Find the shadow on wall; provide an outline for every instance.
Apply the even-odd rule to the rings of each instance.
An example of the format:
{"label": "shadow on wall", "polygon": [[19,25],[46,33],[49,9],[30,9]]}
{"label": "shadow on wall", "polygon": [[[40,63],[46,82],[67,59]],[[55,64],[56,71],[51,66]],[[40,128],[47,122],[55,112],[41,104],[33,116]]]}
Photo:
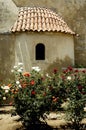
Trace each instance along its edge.
{"label": "shadow on wall", "polygon": [[12,79],[13,76],[12,75],[11,70],[14,65],[15,61],[15,48],[14,39],[13,35],[8,35],[10,34],[6,35],[8,34],[4,35],[0,35],[0,85],[3,81],[3,84],[5,82],[6,84],[9,79]]}
{"label": "shadow on wall", "polygon": [[44,73],[47,73],[52,74],[52,73],[54,69],[55,68],[59,70],[60,71],[65,68],[69,66],[73,66],[72,59],[68,56],[67,56],[63,59],[65,60],[62,60],[58,58],[51,64],[50,64],[46,70],[44,70]]}

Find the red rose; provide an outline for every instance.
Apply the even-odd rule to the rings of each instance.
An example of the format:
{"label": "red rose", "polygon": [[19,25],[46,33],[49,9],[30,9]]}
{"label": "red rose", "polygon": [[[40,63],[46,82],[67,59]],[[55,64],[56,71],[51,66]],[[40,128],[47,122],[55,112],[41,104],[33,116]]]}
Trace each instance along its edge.
{"label": "red rose", "polygon": [[58,70],[56,68],[53,70],[54,74],[56,74]]}
{"label": "red rose", "polygon": [[70,66],[69,65],[68,70],[72,71],[74,69]]}
{"label": "red rose", "polygon": [[79,91],[82,91],[82,87],[83,88],[80,84],[78,87]]}
{"label": "red rose", "polygon": [[30,73],[28,72],[26,72],[22,74],[25,76],[28,77],[30,76]]}
{"label": "red rose", "polygon": [[80,93],[84,95],[86,94],[86,92],[83,91],[83,92]]}
{"label": "red rose", "polygon": [[76,73],[79,72],[77,69],[75,71]]}
{"label": "red rose", "polygon": [[58,98],[53,98],[53,102],[57,102],[58,100]]}
{"label": "red rose", "polygon": [[68,69],[67,69],[62,72],[64,73],[68,73]]}
{"label": "red rose", "polygon": [[32,95],[35,95],[36,93],[33,89],[31,92]]}
{"label": "red rose", "polygon": [[22,88],[26,88],[27,84],[28,83],[25,83],[21,84]]}
{"label": "red rose", "polygon": [[81,72],[85,73],[86,71],[84,70]]}
{"label": "red rose", "polygon": [[35,83],[35,81],[33,80],[29,83],[32,85],[36,84]]}

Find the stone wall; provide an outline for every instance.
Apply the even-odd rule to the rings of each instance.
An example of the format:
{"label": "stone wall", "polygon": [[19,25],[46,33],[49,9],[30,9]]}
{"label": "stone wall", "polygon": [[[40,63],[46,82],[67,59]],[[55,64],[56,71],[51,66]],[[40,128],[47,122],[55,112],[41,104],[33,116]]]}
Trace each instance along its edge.
{"label": "stone wall", "polygon": [[75,60],[76,64],[82,64],[86,66],[86,24],[85,26],[86,22],[86,0],[13,0],[17,6],[37,6],[50,8],[54,10],[64,18],[64,19],[68,24],[71,29],[76,32],[77,35],[78,33],[78,36],[75,36]]}

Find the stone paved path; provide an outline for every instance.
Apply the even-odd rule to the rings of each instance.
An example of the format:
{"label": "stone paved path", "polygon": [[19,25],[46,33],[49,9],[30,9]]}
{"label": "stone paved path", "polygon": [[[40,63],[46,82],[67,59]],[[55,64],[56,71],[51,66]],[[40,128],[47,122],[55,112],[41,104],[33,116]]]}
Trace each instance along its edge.
{"label": "stone paved path", "polygon": [[[21,127],[22,126],[21,122],[17,122],[16,120],[20,117],[18,116],[11,116],[11,115],[10,111],[14,108],[12,107],[0,107],[0,130],[16,130],[16,129]],[[55,113],[51,113],[48,117],[47,122],[50,126],[52,126],[56,128],[57,126],[59,128],[60,125],[66,124],[66,122],[63,118],[64,114],[63,113],[59,113],[56,115]],[[84,120],[82,121],[86,123],[86,119]]]}

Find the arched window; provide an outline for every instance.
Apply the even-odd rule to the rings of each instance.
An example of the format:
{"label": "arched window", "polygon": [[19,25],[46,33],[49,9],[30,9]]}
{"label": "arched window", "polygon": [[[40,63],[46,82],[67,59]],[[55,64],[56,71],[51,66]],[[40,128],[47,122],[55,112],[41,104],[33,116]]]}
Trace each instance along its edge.
{"label": "arched window", "polygon": [[35,50],[36,54],[36,60],[45,60],[45,48],[44,44],[40,43],[38,44],[37,44],[35,49],[37,50]]}

